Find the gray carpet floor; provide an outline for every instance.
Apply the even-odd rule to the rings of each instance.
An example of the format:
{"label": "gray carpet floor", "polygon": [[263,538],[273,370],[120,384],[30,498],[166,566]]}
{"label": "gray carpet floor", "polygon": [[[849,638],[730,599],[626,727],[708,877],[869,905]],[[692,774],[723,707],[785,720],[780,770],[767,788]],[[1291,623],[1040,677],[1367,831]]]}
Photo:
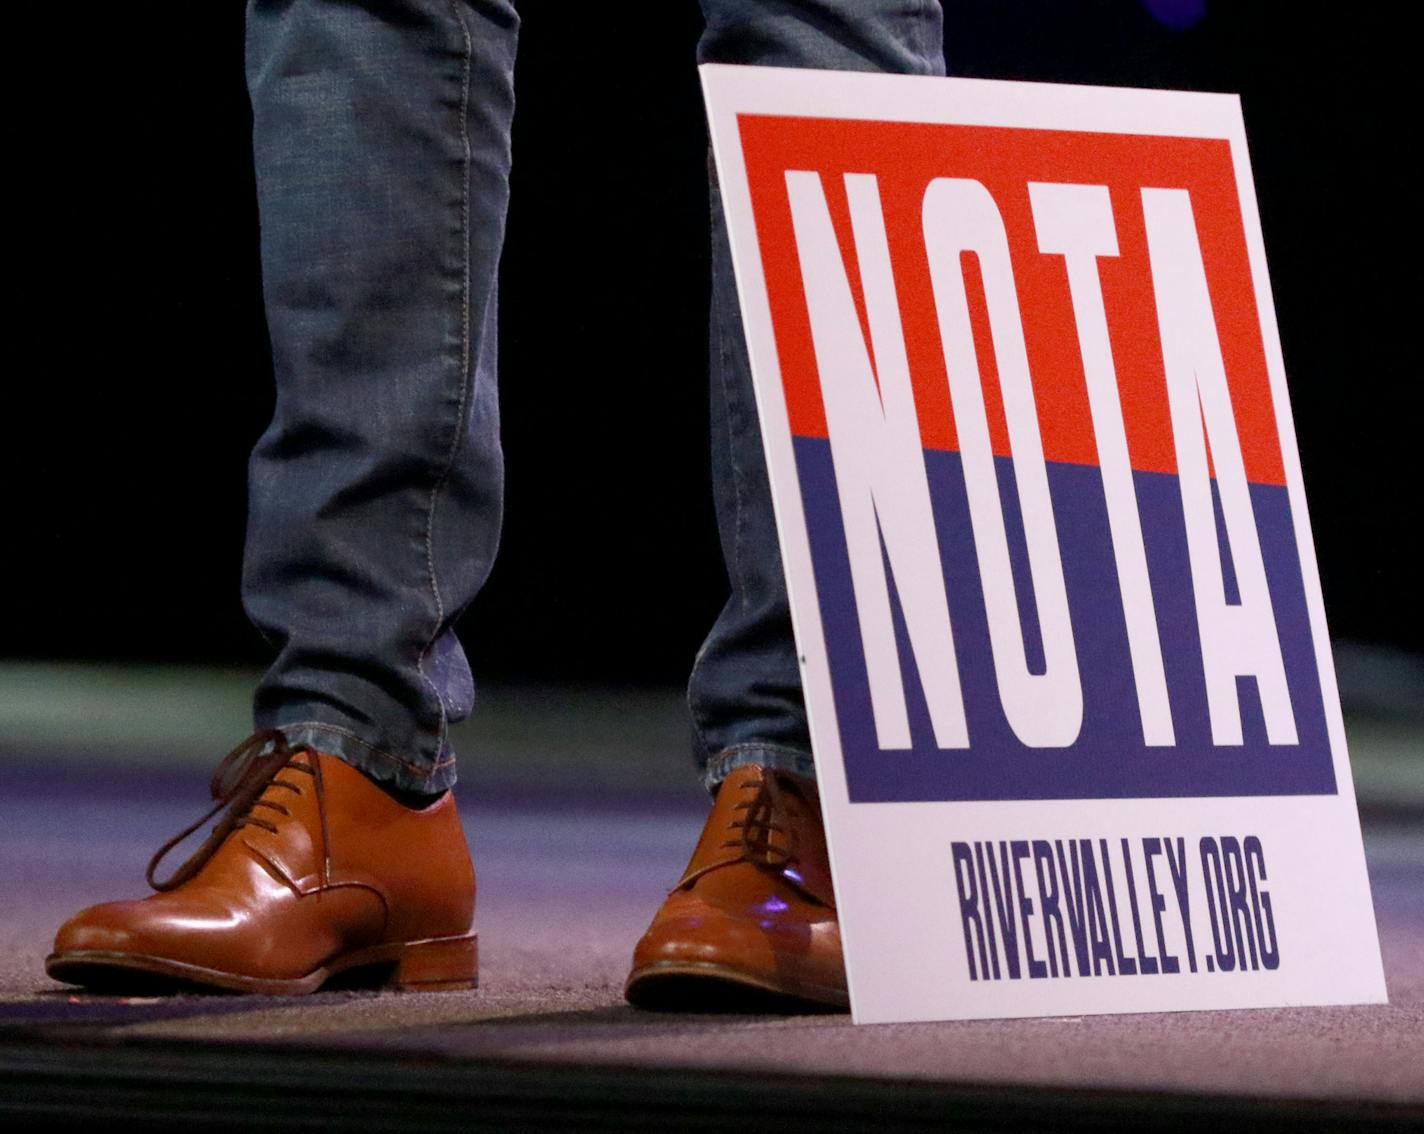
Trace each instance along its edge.
{"label": "gray carpet floor", "polygon": [[523,793],[470,781],[461,800],[480,878],[481,988],[466,994],[323,993],[304,998],[184,997],[126,1000],[77,995],[46,980],[40,964],[56,925],[73,910],[95,900],[142,894],[142,869],[154,846],[200,811],[202,786],[198,775],[174,769],[133,772],[12,761],[0,770],[0,1024],[45,1034],[132,1035],[196,1041],[283,1042],[462,1059],[822,1073],[968,1083],[1181,1091],[1272,1097],[1424,1102],[1424,826],[1399,818],[1369,825],[1367,843],[1391,1002],[1383,1006],[855,1027],[846,1016],[665,1015],[638,1011],[623,1003],[620,989],[632,946],[683,864],[706,811],[696,788],[583,793],[548,780]]}

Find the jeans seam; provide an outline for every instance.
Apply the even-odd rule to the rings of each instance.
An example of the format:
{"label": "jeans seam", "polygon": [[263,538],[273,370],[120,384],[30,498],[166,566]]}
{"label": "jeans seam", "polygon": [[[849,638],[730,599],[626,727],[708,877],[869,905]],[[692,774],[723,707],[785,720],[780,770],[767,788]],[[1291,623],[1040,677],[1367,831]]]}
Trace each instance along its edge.
{"label": "jeans seam", "polygon": [[308,728],[337,734],[356,743],[374,755],[396,763],[418,777],[427,778],[437,771],[454,764],[456,759],[452,756],[437,760],[429,765],[417,764],[370,743],[349,728],[321,721],[311,720],[284,724],[279,726],[283,732]]}
{"label": "jeans seam", "polygon": [[435,697],[439,710],[436,757],[443,751],[448,730],[448,712],[443,695],[425,671],[424,664],[440,634],[445,619],[433,549],[435,516],[440,496],[449,478],[463,442],[464,432],[460,427],[468,406],[471,382],[470,369],[471,341],[470,308],[470,282],[471,272],[469,242],[470,216],[469,184],[471,157],[468,127],[468,113],[473,46],[469,29],[460,14],[455,0],[446,0],[450,15],[460,29],[462,39],[459,126],[462,149],[460,164],[461,198],[459,232],[462,250],[461,307],[459,368],[459,395],[453,439],[441,472],[431,490],[427,510],[425,532],[425,553],[431,593],[435,606],[435,620],[430,637],[417,658],[417,671]]}
{"label": "jeans seam", "polygon": [[732,476],[735,513],[733,536],[733,561],[735,575],[734,590],[743,600],[747,589],[742,554],[742,541],[745,517],[743,471],[738,457],[733,416],[739,416],[738,407],[727,379],[730,359],[725,311],[719,306],[717,314],[718,334],[718,376],[727,410],[727,445]]}
{"label": "jeans seam", "polygon": [[[734,440],[733,415],[733,401],[727,378],[730,355],[727,347],[726,318],[723,308],[719,305],[715,307],[716,341],[718,356],[717,380],[721,388],[727,415],[727,449],[732,480],[735,517],[733,527],[732,552],[729,573],[733,594],[744,604],[746,589],[743,570],[741,548],[744,514],[741,471]],[[689,678],[689,712],[693,719],[695,737],[700,748],[706,753],[707,746],[702,736],[702,721],[705,715],[693,692],[697,687],[696,677],[708,651],[709,639],[704,641],[696,654]]]}
{"label": "jeans seam", "polygon": [[[921,57],[928,62],[929,68],[927,74],[933,76],[943,74],[945,70],[944,61],[943,12],[940,0],[921,0],[921,18],[917,23],[922,44]],[[934,42],[930,29],[937,25],[941,30],[938,43]]]}
{"label": "jeans seam", "polygon": [[709,648],[709,641],[705,639],[696,652],[690,671],[687,686],[687,702],[693,728],[693,737],[698,749],[705,754],[709,751],[702,734],[705,714],[701,700],[697,692],[698,686],[697,678]]}

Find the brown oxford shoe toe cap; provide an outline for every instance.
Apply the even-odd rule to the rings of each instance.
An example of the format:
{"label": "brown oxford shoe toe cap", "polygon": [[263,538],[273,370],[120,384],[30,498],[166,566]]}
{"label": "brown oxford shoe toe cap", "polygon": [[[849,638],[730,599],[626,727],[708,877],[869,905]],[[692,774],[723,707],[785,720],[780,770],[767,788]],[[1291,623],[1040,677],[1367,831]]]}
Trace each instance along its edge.
{"label": "brown oxford shoe toe cap", "polygon": [[45,960],[45,973],[54,980],[87,986],[93,991],[135,993],[162,990],[180,978],[170,973],[167,981],[162,979],[162,966],[153,963],[165,950],[165,941],[155,938],[149,930],[150,916],[142,901],[115,901],[86,908],[66,921],[57,932],[52,952]]}
{"label": "brown oxford shoe toe cap", "polygon": [[835,918],[817,920],[783,919],[769,913],[757,917],[757,911],[727,910],[699,902],[694,896],[676,892],[665,904],[660,916],[635,947],[634,968],[660,962],[723,962],[733,957],[749,967],[785,967],[794,964],[821,969],[834,980],[841,970],[839,931]]}
{"label": "brown oxford shoe toe cap", "polygon": [[[766,919],[749,919],[708,907],[665,913],[637,944],[627,988],[628,998],[638,1005],[660,1007],[710,1007],[734,985],[793,1000],[798,999],[840,1008],[848,1004],[838,927],[835,921],[777,923]],[[756,1007],[754,1002],[742,999],[727,1007]],[[722,988],[702,987],[711,982]]]}
{"label": "brown oxford shoe toe cap", "polygon": [[53,955],[92,951],[125,952],[134,951],[139,944],[134,931],[134,915],[139,903],[132,901],[119,901],[92,906],[80,911],[61,926],[56,935],[53,950]]}

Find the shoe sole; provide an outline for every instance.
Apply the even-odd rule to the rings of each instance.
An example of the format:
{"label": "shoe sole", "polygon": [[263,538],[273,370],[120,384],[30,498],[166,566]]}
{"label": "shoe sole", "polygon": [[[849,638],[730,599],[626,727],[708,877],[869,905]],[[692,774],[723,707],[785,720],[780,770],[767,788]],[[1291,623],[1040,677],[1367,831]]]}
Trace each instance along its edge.
{"label": "shoe sole", "polygon": [[664,961],[651,964],[632,973],[625,984],[624,997],[635,1006],[654,1009],[690,1011],[725,1011],[729,1009],[728,994],[751,992],[755,998],[740,997],[729,1007],[796,1008],[849,1009],[849,999],[845,987],[821,985],[813,982],[766,978],[726,965],[713,962]]}
{"label": "shoe sole", "polygon": [[286,979],[253,977],[151,955],[101,950],[74,950],[50,955],[45,962],[46,973],[55,980],[93,989],[120,990],[140,983],[157,987],[173,985],[264,995],[296,995],[312,993],[340,976],[343,987],[367,987],[407,991],[440,991],[470,989],[478,987],[478,935],[469,935],[384,944],[348,953],[302,977]]}

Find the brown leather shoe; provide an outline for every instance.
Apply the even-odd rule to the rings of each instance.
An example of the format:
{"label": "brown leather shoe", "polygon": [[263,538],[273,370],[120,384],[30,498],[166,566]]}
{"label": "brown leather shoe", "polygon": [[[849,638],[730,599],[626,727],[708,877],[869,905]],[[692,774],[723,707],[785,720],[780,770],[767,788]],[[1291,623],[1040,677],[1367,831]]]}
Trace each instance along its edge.
{"label": "brown leather shoe", "polygon": [[636,947],[625,994],[630,1002],[645,1007],[696,1009],[746,1005],[750,992],[758,1006],[774,1006],[773,998],[823,1006],[846,1007],[848,1003],[838,924],[817,790],[812,780],[751,764],[737,769],[720,786],[712,811],[688,867]]}
{"label": "brown leather shoe", "polygon": [[[472,930],[475,876],[452,794],[421,810],[407,808],[337,757],[308,750],[291,750],[278,729],[256,733],[223,760],[213,778],[214,810],[161,849],[149,866],[148,880],[159,892],[142,900],[113,902],[84,909],[60,929],[45,971],[59,981],[108,989],[188,984],[267,994],[311,993],[338,973],[391,987],[426,990],[474,987],[477,979],[477,939]],[[153,880],[162,855],[225,807],[226,813],[202,848],[167,881]]]}

